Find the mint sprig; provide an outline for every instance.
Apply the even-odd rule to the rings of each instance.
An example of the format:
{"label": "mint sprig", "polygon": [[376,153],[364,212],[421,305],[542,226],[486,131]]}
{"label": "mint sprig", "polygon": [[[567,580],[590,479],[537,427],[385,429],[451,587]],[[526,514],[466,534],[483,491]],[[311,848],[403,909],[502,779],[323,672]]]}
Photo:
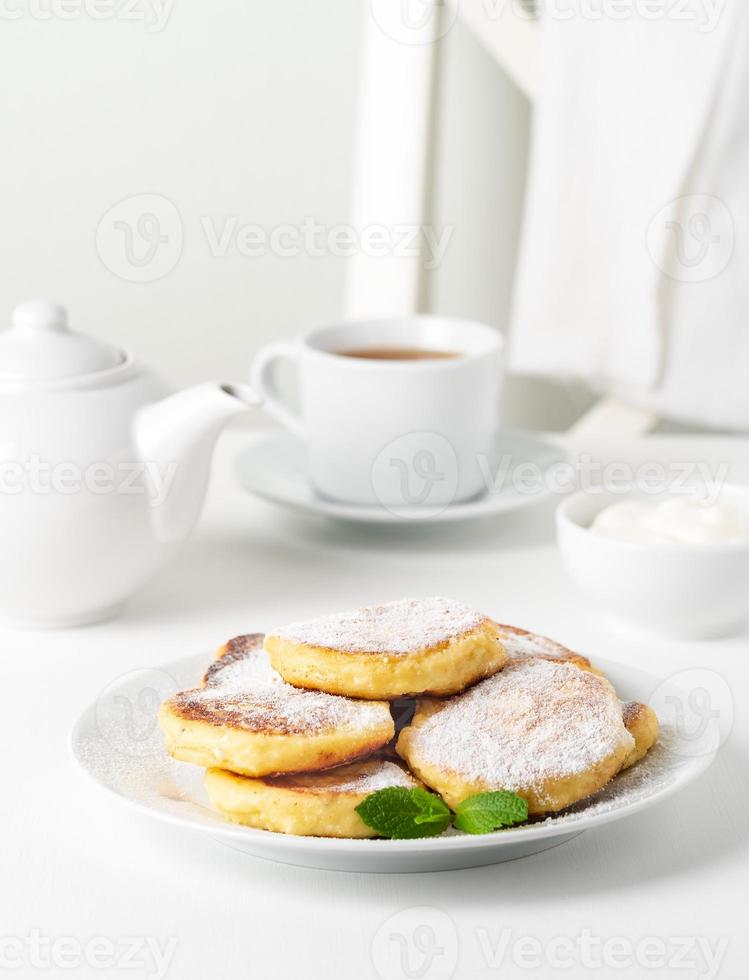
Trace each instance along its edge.
{"label": "mint sprig", "polygon": [[504,827],[523,822],[528,819],[528,809],[526,801],[516,794],[508,791],[502,790],[478,794],[463,800],[456,809],[454,824],[456,828],[471,834],[486,834]]}
{"label": "mint sprig", "polygon": [[[453,821],[453,815],[441,797],[422,788],[388,787],[370,794],[355,809],[365,823],[383,837],[394,839],[412,839],[436,836],[444,832]],[[508,791],[494,791],[475,795],[461,802],[457,807],[454,819],[455,827],[470,834],[485,834],[526,820],[528,816],[527,804],[522,798]]]}
{"label": "mint sprig", "polygon": [[396,839],[413,839],[439,835],[451,824],[452,813],[440,797],[421,788],[388,787],[370,794],[356,807],[356,811],[365,823],[381,836]]}

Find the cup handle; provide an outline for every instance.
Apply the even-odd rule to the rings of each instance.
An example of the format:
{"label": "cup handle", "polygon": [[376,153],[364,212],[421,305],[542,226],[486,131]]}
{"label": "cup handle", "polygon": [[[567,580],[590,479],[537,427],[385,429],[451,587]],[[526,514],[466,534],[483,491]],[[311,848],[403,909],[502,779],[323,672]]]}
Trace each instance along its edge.
{"label": "cup handle", "polygon": [[300,416],[284,402],[279,389],[275,373],[275,365],[282,358],[298,364],[301,348],[295,344],[279,342],[269,344],[262,348],[253,361],[251,371],[251,384],[259,393],[263,400],[262,407],[275,419],[299,438],[305,439],[304,429]]}

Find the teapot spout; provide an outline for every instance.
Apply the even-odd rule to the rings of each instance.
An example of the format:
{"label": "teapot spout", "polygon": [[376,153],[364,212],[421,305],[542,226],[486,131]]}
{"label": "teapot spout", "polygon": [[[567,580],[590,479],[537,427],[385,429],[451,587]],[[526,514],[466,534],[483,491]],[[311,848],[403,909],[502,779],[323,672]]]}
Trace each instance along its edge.
{"label": "teapot spout", "polygon": [[212,383],[203,383],[169,396],[140,410],[134,422],[134,440],[142,463],[151,506],[151,518],[154,531],[161,541],[174,542],[188,535],[199,516],[209,479],[211,458],[219,434],[229,420],[258,406],[262,402],[249,386]]}

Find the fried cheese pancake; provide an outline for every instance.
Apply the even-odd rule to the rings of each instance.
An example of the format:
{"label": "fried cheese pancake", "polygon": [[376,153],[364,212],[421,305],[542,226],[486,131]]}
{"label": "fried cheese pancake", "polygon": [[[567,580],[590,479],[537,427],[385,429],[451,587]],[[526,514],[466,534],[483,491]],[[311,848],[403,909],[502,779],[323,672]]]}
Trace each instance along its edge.
{"label": "fried cheese pancake", "polygon": [[232,639],[222,648],[205,676],[202,687],[177,693],[160,707],[159,723],[165,736],[167,750],[176,758],[208,767],[216,767],[251,776],[324,769],[368,755],[387,743],[394,736],[394,725],[387,702],[358,701],[334,695],[298,689],[286,683],[272,667],[263,648],[263,634],[252,634]]}
{"label": "fried cheese pancake", "polygon": [[496,672],[506,663],[506,654],[497,635],[497,625],[486,616],[450,599],[430,598],[403,600],[297,623],[273,631],[266,636],[265,646],[273,666],[287,682],[296,686],[367,699],[395,699],[409,695],[428,694],[443,696],[461,691],[471,684]]}
{"label": "fried cheese pancake", "polygon": [[[588,658],[567,648],[548,637],[504,624],[500,624],[499,628],[501,641],[508,655],[508,662],[513,663],[523,659],[538,658],[556,662],[564,662],[573,664],[584,670],[599,674],[603,673],[593,666]],[[624,725],[635,740],[635,746],[622,767],[622,771],[629,768],[644,757],[657,740],[659,729],[658,718],[652,708],[639,702],[627,702],[622,705]]]}
{"label": "fried cheese pancake", "polygon": [[551,661],[572,663],[584,670],[594,670],[589,659],[567,648],[548,637],[511,626],[499,624],[499,638],[507,653],[509,662],[532,658],[538,658]]}
{"label": "fried cheese pancake", "polygon": [[406,760],[412,771],[454,809],[466,796],[505,788],[525,798],[530,814],[554,813],[598,791],[621,769],[636,743],[624,726],[621,703],[607,679],[568,663],[530,658],[508,663],[504,669],[450,700],[419,699],[412,724],[401,732],[397,744],[398,754]]}
{"label": "fried cheese pancake", "polygon": [[391,786],[413,787],[420,784],[399,763],[378,755],[322,772],[259,778],[248,778],[218,769],[210,769],[206,772],[205,785],[211,803],[216,810],[233,822],[261,829],[295,835],[348,838],[371,838],[378,834],[364,823],[355,809],[370,793]]}
{"label": "fried cheese pancake", "polygon": [[635,744],[632,750],[625,760],[622,766],[622,771],[629,768],[642,759],[653,746],[657,740],[659,732],[659,722],[655,711],[649,706],[639,702],[631,701],[622,704],[623,722],[628,731],[633,737]]}

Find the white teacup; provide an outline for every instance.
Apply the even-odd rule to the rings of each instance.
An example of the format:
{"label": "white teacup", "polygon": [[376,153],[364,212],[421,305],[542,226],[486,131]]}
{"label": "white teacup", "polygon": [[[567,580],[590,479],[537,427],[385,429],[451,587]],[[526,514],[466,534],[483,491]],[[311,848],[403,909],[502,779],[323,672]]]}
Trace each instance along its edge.
{"label": "white teacup", "polygon": [[[310,330],[294,343],[272,343],[260,351],[252,366],[252,383],[264,399],[266,411],[306,443],[310,478],[319,493],[338,500],[361,504],[378,504],[405,511],[441,509],[455,501],[468,499],[486,488],[481,462],[493,458],[502,370],[503,339],[495,329],[473,321],[427,315],[332,324]],[[274,369],[281,358],[294,362],[298,371],[300,413],[289,406],[280,393]],[[372,357],[371,352],[420,352],[416,359]],[[429,353],[451,356],[423,356]]]}

